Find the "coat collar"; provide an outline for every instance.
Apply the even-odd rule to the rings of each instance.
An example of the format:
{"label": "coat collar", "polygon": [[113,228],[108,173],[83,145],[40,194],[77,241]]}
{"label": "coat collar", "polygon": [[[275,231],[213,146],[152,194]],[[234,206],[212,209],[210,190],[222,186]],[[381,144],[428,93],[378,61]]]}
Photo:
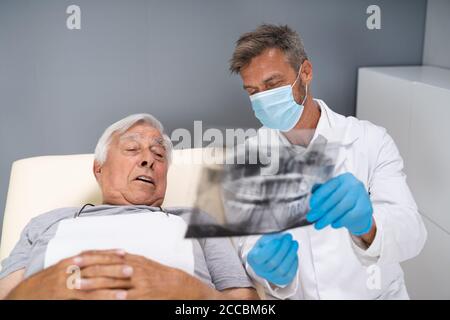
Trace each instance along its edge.
{"label": "coat collar", "polygon": [[329,142],[333,143],[337,143],[343,146],[347,146],[352,144],[359,139],[359,129],[357,126],[355,121],[356,119],[352,117],[346,117],[337,113],[333,111],[327,106],[325,102],[319,99],[314,100],[319,104],[321,111],[321,115],[319,121],[318,126],[314,135],[313,139],[319,134],[325,137]]}
{"label": "coat collar", "polygon": [[[338,154],[336,155],[335,164],[335,175],[349,170],[353,165],[347,154],[349,147],[353,145],[353,143],[357,141],[361,135],[361,127],[358,120],[353,117],[346,117],[333,111],[327,106],[325,102],[319,99],[315,99],[321,110],[321,115],[317,127],[313,136],[313,140],[319,135],[321,135],[327,139],[328,143],[335,144],[339,146]],[[276,130],[283,144],[292,145],[280,130]]]}
{"label": "coat collar", "polygon": [[[349,146],[359,139],[360,134],[360,130],[355,117],[346,117],[335,112],[330,109],[323,100],[315,99],[321,110],[320,118],[312,139],[316,139],[320,135],[326,138],[329,143],[335,143],[341,146]],[[275,130],[283,143],[291,146],[291,144],[283,133],[279,130]]]}

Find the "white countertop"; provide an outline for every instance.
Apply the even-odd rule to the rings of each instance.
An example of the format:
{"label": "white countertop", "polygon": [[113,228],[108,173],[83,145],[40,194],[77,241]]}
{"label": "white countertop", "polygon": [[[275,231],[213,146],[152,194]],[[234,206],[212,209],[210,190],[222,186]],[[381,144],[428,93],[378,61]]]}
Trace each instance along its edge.
{"label": "white countertop", "polygon": [[363,67],[359,69],[361,70],[375,72],[394,77],[425,84],[450,90],[450,69],[443,68],[430,66],[397,66],[395,67]]}

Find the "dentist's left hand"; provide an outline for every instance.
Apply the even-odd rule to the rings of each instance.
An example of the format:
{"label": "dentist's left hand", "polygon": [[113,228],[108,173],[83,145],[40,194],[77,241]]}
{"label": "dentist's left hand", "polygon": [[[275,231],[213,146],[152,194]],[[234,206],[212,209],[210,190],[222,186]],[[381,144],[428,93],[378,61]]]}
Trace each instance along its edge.
{"label": "dentist's left hand", "polygon": [[299,246],[297,241],[293,239],[291,233],[285,233],[283,234],[271,234],[262,236],[248,254],[247,261],[257,275],[276,285],[287,285],[292,282],[297,272],[298,266],[298,256],[297,252]]}

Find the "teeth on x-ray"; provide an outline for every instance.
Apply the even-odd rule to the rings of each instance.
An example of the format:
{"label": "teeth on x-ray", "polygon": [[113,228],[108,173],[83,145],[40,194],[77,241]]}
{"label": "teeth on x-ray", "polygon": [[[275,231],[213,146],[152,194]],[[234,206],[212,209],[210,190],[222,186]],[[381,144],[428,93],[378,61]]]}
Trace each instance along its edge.
{"label": "teeth on x-ray", "polygon": [[[270,161],[259,157],[257,162],[236,164],[237,161],[226,162],[228,164],[207,166],[203,169],[193,212],[191,216],[186,236],[195,238],[210,237],[239,236],[277,232],[310,224],[306,219],[312,187],[316,184],[321,184],[330,178],[334,169],[334,162],[337,154],[335,146],[328,144],[324,137],[320,137],[304,151],[300,152],[292,147],[278,145],[271,149]],[[248,154],[255,151],[252,146],[246,145],[245,150],[238,151],[234,150],[232,154],[236,157],[241,152]]]}

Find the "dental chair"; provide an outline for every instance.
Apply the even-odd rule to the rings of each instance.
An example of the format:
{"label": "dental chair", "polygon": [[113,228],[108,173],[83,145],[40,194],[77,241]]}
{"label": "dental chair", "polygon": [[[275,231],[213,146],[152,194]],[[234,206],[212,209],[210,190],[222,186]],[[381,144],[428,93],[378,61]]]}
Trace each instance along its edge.
{"label": "dental chair", "polygon": [[[14,162],[12,166],[4,216],[2,234],[0,245],[0,261],[7,257],[13,249],[20,237],[21,232],[28,222],[34,217],[54,209],[64,207],[80,207],[86,203],[101,204],[102,200],[101,192],[93,173],[94,154],[81,154],[79,155],[45,156],[22,159]],[[206,162],[210,163],[215,155],[221,155],[216,150],[211,149],[193,148],[195,149],[174,150],[172,156],[172,162],[168,169],[167,186],[163,207],[185,206],[190,207],[195,203],[198,184],[201,178],[201,171]],[[264,290],[260,284],[255,285],[258,294],[263,300],[266,296]]]}
{"label": "dental chair", "polygon": [[[29,158],[15,161],[12,167],[4,217],[2,236],[0,247],[0,261],[7,257],[20,237],[21,232],[25,226],[33,217],[51,210],[62,207],[81,206],[86,203],[101,204],[102,200],[100,189],[95,179],[92,168],[94,158],[94,154],[82,154],[80,155],[46,156]],[[167,189],[163,207],[184,206],[192,206],[195,200],[195,196],[202,166],[200,161],[205,153],[204,149],[173,150],[172,163],[169,167]]]}

